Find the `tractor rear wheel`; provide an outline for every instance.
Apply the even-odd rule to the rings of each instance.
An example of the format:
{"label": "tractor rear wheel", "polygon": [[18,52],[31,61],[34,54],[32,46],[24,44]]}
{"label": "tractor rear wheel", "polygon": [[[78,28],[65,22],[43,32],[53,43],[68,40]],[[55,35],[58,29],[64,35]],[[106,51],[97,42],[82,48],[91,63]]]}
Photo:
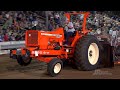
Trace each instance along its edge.
{"label": "tractor rear wheel", "polygon": [[59,74],[61,71],[63,67],[63,63],[60,59],[56,58],[54,58],[48,63],[47,70],[48,74],[52,76],[53,77]]}
{"label": "tractor rear wheel", "polygon": [[75,63],[78,69],[81,70],[93,70],[97,68],[98,68],[100,61],[100,46],[99,42],[95,36],[91,35],[86,35],[88,36],[83,36],[77,43],[75,49],[74,57]]}

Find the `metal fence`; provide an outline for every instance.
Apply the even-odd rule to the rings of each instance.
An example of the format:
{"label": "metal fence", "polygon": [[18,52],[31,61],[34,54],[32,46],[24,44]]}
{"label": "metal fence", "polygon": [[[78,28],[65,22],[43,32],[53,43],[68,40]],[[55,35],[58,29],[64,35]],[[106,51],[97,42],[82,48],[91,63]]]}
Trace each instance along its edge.
{"label": "metal fence", "polygon": [[0,55],[5,54],[9,54],[10,50],[11,49],[16,48],[20,49],[18,48],[25,47],[25,41],[11,41],[9,42],[0,42]]}

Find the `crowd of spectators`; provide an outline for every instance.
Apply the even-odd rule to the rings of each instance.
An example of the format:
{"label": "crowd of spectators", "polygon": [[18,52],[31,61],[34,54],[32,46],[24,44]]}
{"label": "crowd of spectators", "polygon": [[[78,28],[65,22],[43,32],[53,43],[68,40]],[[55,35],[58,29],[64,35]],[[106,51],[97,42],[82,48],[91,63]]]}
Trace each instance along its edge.
{"label": "crowd of spectators", "polygon": [[120,21],[119,23],[120,19],[120,18],[113,15],[112,16],[111,18],[109,15],[110,12],[95,12],[95,14],[91,14],[91,17],[93,17],[89,19],[89,23],[91,23],[94,27],[93,26],[94,31],[101,31],[101,33],[105,34],[109,34],[109,31],[113,31],[118,30],[120,29]]}
{"label": "crowd of spectators", "polygon": [[38,26],[43,28],[45,27],[44,22],[44,21],[39,18],[37,12],[36,13],[29,11],[24,12],[26,11],[1,11],[0,14],[0,42],[7,41],[15,41],[24,40],[25,38],[25,32],[28,28],[29,29],[33,27],[33,24],[37,23]]}
{"label": "crowd of spectators", "polygon": [[[41,29],[45,30],[47,29],[45,25],[46,25],[45,20],[46,20],[45,16],[45,12],[41,11],[9,11],[0,11],[0,42],[7,41],[15,41],[24,40],[25,38],[25,31],[32,28],[35,24],[39,27],[36,29]],[[106,11],[102,12],[98,11],[91,11],[91,13],[88,19],[87,18],[88,26],[89,28],[90,26],[93,30],[93,33],[97,33],[99,31],[105,34],[109,34],[109,31],[119,30],[120,28],[120,20],[119,16],[113,14],[112,11]],[[65,18],[63,14],[69,11],[48,11],[48,30],[51,31],[58,27],[64,27]],[[77,20],[76,22],[73,23],[77,26],[78,24]]]}

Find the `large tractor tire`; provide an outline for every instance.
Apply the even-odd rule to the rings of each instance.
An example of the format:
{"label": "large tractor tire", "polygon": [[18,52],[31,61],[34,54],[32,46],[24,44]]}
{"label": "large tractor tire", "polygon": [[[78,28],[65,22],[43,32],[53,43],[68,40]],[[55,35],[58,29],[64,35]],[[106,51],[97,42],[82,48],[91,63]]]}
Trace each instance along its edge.
{"label": "large tractor tire", "polygon": [[78,69],[81,70],[89,71],[90,70],[94,70],[98,68],[99,67],[100,59],[100,47],[101,49],[100,44],[96,37],[92,35],[88,35],[87,36],[83,36],[83,37],[79,39],[81,40],[78,40],[77,44],[76,44],[74,56],[75,63]]}
{"label": "large tractor tire", "polygon": [[53,77],[54,77],[60,73],[63,67],[63,63],[60,59],[56,58],[54,58],[48,63],[47,70],[48,74],[52,76]]}
{"label": "large tractor tire", "polygon": [[17,62],[22,66],[26,66],[30,64],[32,59],[30,56],[30,54],[28,50],[27,53],[24,55],[18,55],[17,58]]}

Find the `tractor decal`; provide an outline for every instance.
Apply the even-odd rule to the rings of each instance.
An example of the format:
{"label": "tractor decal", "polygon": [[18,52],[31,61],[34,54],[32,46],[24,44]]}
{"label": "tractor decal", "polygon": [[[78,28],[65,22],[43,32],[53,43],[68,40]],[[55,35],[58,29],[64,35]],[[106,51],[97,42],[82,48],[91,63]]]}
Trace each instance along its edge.
{"label": "tractor decal", "polygon": [[56,36],[56,38],[59,38],[63,36],[59,34],[51,34],[45,33],[41,33],[41,35],[52,36]]}
{"label": "tractor decal", "polygon": [[49,52],[43,51],[32,51],[32,54],[36,54],[34,55],[38,56],[38,54],[47,54],[48,56]]}

